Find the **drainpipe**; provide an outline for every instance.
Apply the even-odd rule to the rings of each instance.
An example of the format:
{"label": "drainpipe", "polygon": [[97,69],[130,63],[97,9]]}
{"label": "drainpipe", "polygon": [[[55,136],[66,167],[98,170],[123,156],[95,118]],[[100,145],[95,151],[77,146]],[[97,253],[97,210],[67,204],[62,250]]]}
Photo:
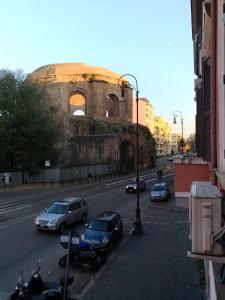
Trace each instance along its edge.
{"label": "drainpipe", "polygon": [[217,167],[216,146],[216,88],[217,72],[216,63],[217,63],[216,59],[216,55],[217,45],[216,47],[217,39],[217,0],[213,0],[212,2],[211,0],[211,73],[210,77],[211,89],[211,122],[211,175],[211,180],[212,184],[216,185],[216,177],[214,169]]}

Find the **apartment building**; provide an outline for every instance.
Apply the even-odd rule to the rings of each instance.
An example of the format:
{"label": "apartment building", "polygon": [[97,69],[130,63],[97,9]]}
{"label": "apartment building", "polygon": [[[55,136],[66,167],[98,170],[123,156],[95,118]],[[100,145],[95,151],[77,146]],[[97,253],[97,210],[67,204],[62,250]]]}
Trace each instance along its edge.
{"label": "apartment building", "polygon": [[[149,129],[153,136],[154,132],[154,109],[153,107],[147,98],[139,98],[138,106],[138,110],[139,114],[138,115],[138,119],[139,123],[149,128]],[[133,109],[132,122],[135,123],[137,122],[137,108],[136,99],[133,99]]]}
{"label": "apartment building", "polygon": [[176,154],[180,152],[179,145],[179,140],[180,142],[182,138],[181,134],[173,133],[172,132],[172,137],[171,152],[172,150],[173,154]]}
{"label": "apartment building", "polygon": [[205,264],[207,291],[207,299],[214,300],[225,299],[225,274],[219,279],[220,271],[223,271],[222,267],[225,262],[225,250],[223,242],[225,235],[225,224],[223,208],[225,203],[225,88],[225,4],[224,0],[191,0],[192,35],[194,50],[194,72],[196,76],[194,83],[196,107],[196,143],[197,157],[184,157],[175,159],[175,194],[177,205],[188,206],[189,201],[190,219],[190,237],[192,242],[189,256],[204,260]]}
{"label": "apartment building", "polygon": [[165,121],[162,117],[158,116],[155,116],[154,119],[154,136],[156,140],[157,157],[158,156],[163,156],[170,155],[171,153],[172,136],[171,129],[170,125],[167,123]]}

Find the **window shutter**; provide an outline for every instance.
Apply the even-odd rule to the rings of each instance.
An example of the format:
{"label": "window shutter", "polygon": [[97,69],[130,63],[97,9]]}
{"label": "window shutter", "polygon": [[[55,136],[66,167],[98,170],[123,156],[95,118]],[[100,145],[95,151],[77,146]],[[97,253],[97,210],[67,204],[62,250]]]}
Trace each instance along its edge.
{"label": "window shutter", "polygon": [[210,116],[211,112],[210,97],[210,72],[211,58],[206,58],[208,59],[203,59],[203,67],[202,71],[203,79],[202,83],[203,85],[203,96],[202,94],[203,102],[203,159],[210,162],[211,160],[211,121]]}

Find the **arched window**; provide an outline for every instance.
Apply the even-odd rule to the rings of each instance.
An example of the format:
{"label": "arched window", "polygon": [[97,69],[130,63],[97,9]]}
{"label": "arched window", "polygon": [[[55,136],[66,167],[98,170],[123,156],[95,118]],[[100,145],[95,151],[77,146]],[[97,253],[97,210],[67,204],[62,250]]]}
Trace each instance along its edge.
{"label": "arched window", "polygon": [[74,116],[81,116],[86,114],[86,100],[83,94],[79,93],[76,93],[72,95],[69,100],[69,104],[70,114]]}
{"label": "arched window", "polygon": [[116,95],[112,94],[109,94],[106,98],[106,111],[108,112],[106,117],[118,117],[119,115],[119,101]]}
{"label": "arched window", "polygon": [[74,111],[73,114],[75,116],[84,116],[85,114],[83,110],[78,109]]}

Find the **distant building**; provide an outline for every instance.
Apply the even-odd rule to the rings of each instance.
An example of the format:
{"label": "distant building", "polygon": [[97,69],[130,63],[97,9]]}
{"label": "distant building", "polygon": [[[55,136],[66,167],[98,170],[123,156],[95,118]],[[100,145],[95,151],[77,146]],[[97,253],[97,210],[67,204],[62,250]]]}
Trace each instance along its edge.
{"label": "distant building", "polygon": [[155,116],[154,119],[154,136],[156,140],[157,157],[158,156],[165,156],[169,154],[171,154],[171,149],[172,137],[171,128],[169,124],[165,122],[165,121],[162,117],[158,116]]}
{"label": "distant building", "polygon": [[[154,111],[153,106],[152,106],[147,98],[140,98],[138,104],[138,110],[139,114],[138,115],[138,119],[139,123],[147,127],[150,131],[153,136],[154,132]],[[137,122],[137,105],[135,97],[133,100],[133,107],[132,122],[135,123]]]}
{"label": "distant building", "polygon": [[174,133],[172,135],[172,141],[171,150],[174,154],[179,153],[179,144],[178,146],[179,141],[183,138],[182,137],[180,134]]}

